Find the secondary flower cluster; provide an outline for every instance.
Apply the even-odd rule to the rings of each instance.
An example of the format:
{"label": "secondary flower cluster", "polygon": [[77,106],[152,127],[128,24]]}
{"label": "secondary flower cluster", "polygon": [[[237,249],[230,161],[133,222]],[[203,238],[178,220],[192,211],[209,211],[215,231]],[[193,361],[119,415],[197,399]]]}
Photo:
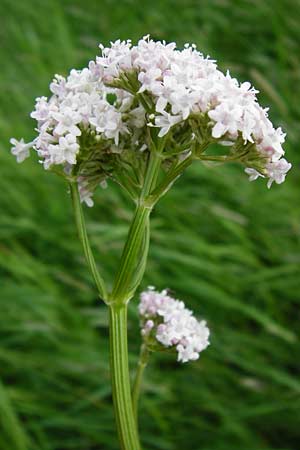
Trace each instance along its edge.
{"label": "secondary flower cluster", "polygon": [[59,165],[79,182],[82,199],[91,205],[91,196],[96,187],[108,177],[119,181],[118,170],[125,172],[130,165],[135,171],[140,169],[137,159],[145,164],[151,143],[150,129],[157,129],[157,140],[164,138],[168,154],[184,157],[204,144],[217,143],[224,145],[230,158],[242,161],[252,181],[260,176],[269,178],[268,187],[274,182],[282,183],[291,165],[282,157],[284,153],[282,146],[286,136],[280,128],[275,129],[268,117],[267,109],[263,109],[257,102],[256,91],[247,81],[241,84],[229,75],[218,70],[215,61],[205,57],[192,45],[187,44],[183,50],[178,50],[175,43],[155,42],[146,36],[134,47],[130,41],[116,41],[106,48],[100,44],[101,55],[82,70],[72,70],[67,78],[57,75],[50,85],[51,98],[41,97],[36,99],[36,106],[31,115],[37,122],[38,137],[28,144],[23,141],[11,140],[13,147],[12,151],[19,163],[29,156],[29,148],[34,147],[46,169]]}
{"label": "secondary flower cluster", "polygon": [[198,321],[193,315],[192,311],[186,308],[182,301],[174,299],[169,295],[167,289],[160,292],[155,291],[153,287],[149,287],[148,290],[142,293],[139,306],[139,311],[141,319],[142,333],[144,339],[147,344],[155,347],[157,342],[163,346],[176,349],[178,356],[178,361],[184,362],[199,359],[199,353],[209,346],[209,330],[206,325],[206,321]]}

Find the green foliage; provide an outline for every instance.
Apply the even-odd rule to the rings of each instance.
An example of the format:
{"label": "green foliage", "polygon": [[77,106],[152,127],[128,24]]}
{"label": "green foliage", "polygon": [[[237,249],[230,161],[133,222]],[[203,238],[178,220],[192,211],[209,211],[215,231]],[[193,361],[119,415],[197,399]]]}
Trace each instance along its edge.
{"label": "green foliage", "polygon": [[[199,315],[207,318],[212,331],[212,344],[199,361],[188,365],[178,365],[170,355],[156,355],[146,372],[141,403],[141,429],[144,449],[179,450],[295,450],[299,441],[300,395],[299,366],[300,236],[299,168],[300,32],[299,25],[300,5],[297,0],[178,1],[152,0],[95,1],[65,0],[24,0],[20,2],[1,0],[0,145],[0,276],[1,280],[0,349],[0,450],[116,450],[118,446],[112,410],[108,362],[108,318],[105,306],[99,302],[77,238],[67,188],[59,177],[45,171],[33,160],[17,166],[9,151],[9,137],[31,139],[33,123],[28,116],[36,96],[47,95],[49,81],[54,73],[66,74],[71,67],[81,67],[97,53],[97,43],[119,38],[136,39],[149,32],[155,38],[177,41],[180,46],[187,41],[194,42],[205,52],[220,60],[220,65],[243,80],[250,79],[263,93],[261,103],[271,106],[271,119],[288,132],[287,146],[288,159],[295,165],[284,185],[267,190],[263,179],[250,184],[240,167],[199,165],[191,167],[153,212],[150,257],[143,286],[171,287]],[[107,190],[98,192],[94,208],[86,211],[89,234],[102,274],[111,284],[133,208],[118,188],[111,185]],[[140,342],[135,301],[130,306],[130,361],[133,367],[137,360]]]}

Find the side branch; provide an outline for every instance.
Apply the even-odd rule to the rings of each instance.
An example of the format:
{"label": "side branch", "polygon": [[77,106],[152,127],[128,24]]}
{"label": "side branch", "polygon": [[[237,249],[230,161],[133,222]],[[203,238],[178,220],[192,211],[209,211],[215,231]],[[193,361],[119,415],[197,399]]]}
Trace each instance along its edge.
{"label": "side branch", "polygon": [[79,195],[77,183],[75,182],[71,182],[70,187],[75,218],[76,225],[79,237],[82,244],[86,260],[91,272],[100,296],[106,303],[107,300],[107,292],[104,280],[99,273],[96,264],[90,245],[87,233],[85,221]]}

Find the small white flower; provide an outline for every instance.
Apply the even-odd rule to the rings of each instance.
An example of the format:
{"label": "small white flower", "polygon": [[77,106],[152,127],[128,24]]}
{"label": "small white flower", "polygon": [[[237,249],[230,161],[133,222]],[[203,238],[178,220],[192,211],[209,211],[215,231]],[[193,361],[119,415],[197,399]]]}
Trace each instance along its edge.
{"label": "small white flower", "polygon": [[261,143],[257,146],[264,154],[267,149],[272,149],[273,152],[272,157],[272,161],[277,161],[283,156],[284,152],[282,145],[284,143],[286,134],[282,132],[281,128],[274,129],[270,121],[262,126],[264,126],[264,130],[263,130]]}
{"label": "small white flower", "polygon": [[209,117],[216,122],[212,130],[212,135],[216,140],[224,135],[224,134],[229,133],[230,136],[236,136],[239,128],[239,123],[241,119],[243,112],[242,108],[237,105],[231,105],[227,103],[222,103],[213,110],[208,113]]}
{"label": "small white flower", "polygon": [[[165,113],[165,109],[168,103],[168,99],[162,95],[162,96],[159,97],[156,103],[156,105],[155,107],[157,112],[164,114]],[[149,117],[151,120],[155,118],[155,115],[153,114],[152,113]]]}
{"label": "small white flower", "polygon": [[80,136],[81,132],[78,126],[81,120],[81,115],[77,112],[73,110],[69,107],[65,107],[62,111],[53,113],[53,118],[58,122],[53,132],[61,136],[66,133],[72,134],[75,136]]}
{"label": "small white flower", "polygon": [[57,108],[52,101],[52,103],[48,102],[47,98],[45,97],[38,97],[36,100],[35,110],[30,114],[30,116],[38,121],[38,122],[43,123],[49,119],[50,111],[54,111],[58,109]]}
{"label": "small white flower", "polygon": [[10,138],[10,142],[13,146],[12,150],[11,148],[11,153],[15,156],[18,163],[20,163],[30,156],[30,148],[32,148],[34,144],[34,141],[26,144],[23,138],[19,141],[14,138]]}
{"label": "small white flower", "polygon": [[198,93],[190,90],[183,86],[178,86],[177,90],[171,94],[170,98],[172,106],[172,113],[176,115],[176,114],[182,113],[182,120],[186,120],[188,117],[198,99]]}
{"label": "small white flower", "polygon": [[249,175],[249,181],[254,181],[259,177],[264,177],[263,175],[256,170],[252,168],[246,168],[245,171],[245,173]]}
{"label": "small white flower", "polygon": [[157,79],[161,77],[161,70],[158,68],[152,68],[145,72],[141,72],[138,77],[138,81],[139,80],[141,84],[141,88],[139,89],[139,93],[141,93],[147,90],[151,92],[155,90],[161,86],[161,81],[157,81]]}
{"label": "small white flower", "polygon": [[124,133],[127,132],[127,128],[125,123],[122,121],[122,117],[121,113],[118,112],[111,109],[106,113],[105,118],[105,123],[104,132],[105,136],[109,139],[114,139],[115,145],[119,145],[119,137],[120,133]]}
{"label": "small white flower", "polygon": [[159,115],[155,117],[155,126],[161,128],[159,132],[158,136],[161,137],[165,136],[174,125],[178,123],[182,120],[182,116],[178,115],[174,116],[166,112],[163,112],[162,115]]}
{"label": "small white flower", "polygon": [[49,151],[51,156],[52,164],[61,164],[65,162],[71,165],[76,165],[76,156],[79,150],[79,145],[76,140],[75,136],[69,133],[68,135],[60,137],[57,145],[49,144]]}
{"label": "small white flower", "polygon": [[52,83],[50,83],[50,88],[51,92],[59,97],[63,97],[66,95],[67,91],[66,86],[66,82],[65,78],[61,76],[56,74],[54,79]]}
{"label": "small white flower", "polygon": [[291,168],[292,166],[286,159],[282,158],[280,160],[273,162],[268,163],[266,167],[268,174],[269,178],[267,186],[270,188],[274,180],[277,184],[281,184],[285,181],[285,177],[287,173]]}
{"label": "small white flower", "polygon": [[244,141],[245,145],[247,142],[254,142],[253,137],[252,135],[256,125],[256,118],[251,111],[246,110],[243,115],[241,128],[242,134]]}

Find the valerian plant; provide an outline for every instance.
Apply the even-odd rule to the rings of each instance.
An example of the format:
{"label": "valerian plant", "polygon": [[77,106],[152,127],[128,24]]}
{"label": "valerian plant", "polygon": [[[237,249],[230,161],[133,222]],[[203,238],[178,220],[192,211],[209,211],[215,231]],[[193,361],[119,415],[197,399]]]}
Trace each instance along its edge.
{"label": "valerian plant", "polygon": [[[37,137],[30,143],[11,139],[13,153],[19,163],[29,156],[31,147],[36,151],[45,169],[57,173],[69,184],[79,236],[82,243],[86,259],[100,296],[109,308],[110,322],[110,356],[113,399],[121,449],[126,450],[140,450],[137,420],[137,405],[142,374],[150,354],[156,351],[176,352],[178,361],[185,362],[197,359],[200,352],[208,346],[209,331],[204,321],[198,321],[182,302],[171,297],[167,290],[158,293],[152,287],[142,294],[139,308],[142,332],[141,353],[134,386],[130,387],[127,341],[127,306],[140,284],[145,270],[149,245],[150,215],[156,204],[189,165],[203,161],[223,163],[235,161],[243,166],[251,181],[261,177],[267,179],[268,188],[273,182],[281,184],[291,166],[283,157],[285,135],[280,128],[275,129],[268,117],[267,109],[262,108],[257,101],[257,91],[247,82],[242,83],[217,69],[215,61],[203,56],[194,45],[186,44],[183,50],[178,50],[175,43],[155,42],[146,36],[134,46],[130,41],[116,41],[108,47],[100,46],[101,54],[84,69],[71,71],[67,78],[57,75],[50,85],[51,97],[37,97],[35,109],[30,116],[37,121]],[[108,287],[99,272],[89,242],[81,202],[92,207],[94,190],[111,180],[123,188],[135,204],[135,210],[112,288]],[[223,151],[213,153],[217,143]]]}

